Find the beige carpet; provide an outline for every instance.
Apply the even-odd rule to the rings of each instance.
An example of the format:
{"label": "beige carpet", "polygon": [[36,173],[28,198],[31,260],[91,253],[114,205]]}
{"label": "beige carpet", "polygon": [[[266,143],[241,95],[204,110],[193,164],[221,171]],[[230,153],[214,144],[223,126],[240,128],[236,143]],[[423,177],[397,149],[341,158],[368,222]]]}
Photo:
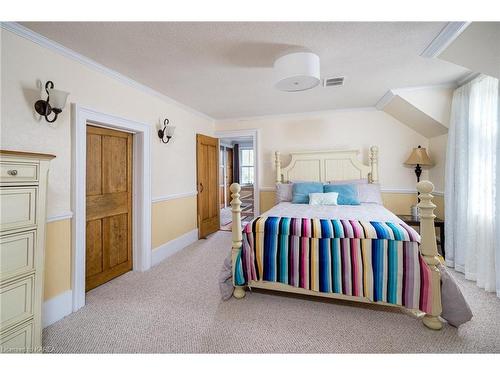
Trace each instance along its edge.
{"label": "beige carpet", "polygon": [[280,353],[297,352],[343,353],[386,352],[500,352],[500,299],[479,289],[472,283],[455,273],[475,315],[474,319],[458,329],[445,325],[444,329],[437,332],[426,329],[418,319],[399,310],[336,302],[322,302],[251,292],[242,300],[221,301],[217,281],[218,272],[231,244],[231,232],[218,232],[207,240],[200,241],[178,253],[146,273],[128,273],[88,293],[85,307],[44,330],[43,341],[48,352],[176,352],[217,352],[221,353],[234,352]]}

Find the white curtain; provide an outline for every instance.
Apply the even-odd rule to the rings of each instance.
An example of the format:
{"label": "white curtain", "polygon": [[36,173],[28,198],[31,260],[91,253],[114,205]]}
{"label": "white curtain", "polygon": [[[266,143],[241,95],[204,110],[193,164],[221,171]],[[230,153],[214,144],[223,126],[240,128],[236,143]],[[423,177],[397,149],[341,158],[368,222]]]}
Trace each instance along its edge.
{"label": "white curtain", "polygon": [[453,98],[447,149],[445,199],[446,223],[445,231],[446,235],[446,264],[465,274],[466,279],[477,281],[478,286],[489,292],[495,292],[500,298],[500,162],[499,95],[499,81],[493,77],[481,76],[455,90]]}

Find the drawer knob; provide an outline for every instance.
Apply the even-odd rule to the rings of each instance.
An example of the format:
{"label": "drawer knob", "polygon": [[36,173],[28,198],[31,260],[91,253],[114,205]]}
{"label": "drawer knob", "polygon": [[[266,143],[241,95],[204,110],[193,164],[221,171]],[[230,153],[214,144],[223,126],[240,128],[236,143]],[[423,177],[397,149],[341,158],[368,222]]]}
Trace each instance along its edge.
{"label": "drawer knob", "polygon": [[11,169],[13,170],[8,170],[7,173],[12,176],[16,176],[18,173],[19,172],[15,169]]}

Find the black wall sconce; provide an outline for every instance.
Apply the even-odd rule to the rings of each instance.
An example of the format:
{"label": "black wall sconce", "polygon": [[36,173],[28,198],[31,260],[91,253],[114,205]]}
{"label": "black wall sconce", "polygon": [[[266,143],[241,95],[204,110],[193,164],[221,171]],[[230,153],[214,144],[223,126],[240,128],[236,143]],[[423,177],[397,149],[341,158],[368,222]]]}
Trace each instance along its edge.
{"label": "black wall sconce", "polygon": [[[166,144],[167,143],[169,143],[170,139],[174,136],[175,126],[169,126],[169,120],[165,119],[163,124],[163,128],[159,130],[158,131],[158,135],[162,142]],[[166,140],[165,142],[165,138],[166,136]]]}
{"label": "black wall sconce", "polygon": [[[47,96],[46,100],[38,100],[34,105],[35,111],[39,114],[44,117],[47,122],[51,123],[55,122],[58,116],[62,111],[66,103],[67,98],[70,93],[59,90],[54,89],[54,83],[51,81],[47,81],[45,85],[45,89]],[[54,117],[49,121],[49,115],[54,112]]]}

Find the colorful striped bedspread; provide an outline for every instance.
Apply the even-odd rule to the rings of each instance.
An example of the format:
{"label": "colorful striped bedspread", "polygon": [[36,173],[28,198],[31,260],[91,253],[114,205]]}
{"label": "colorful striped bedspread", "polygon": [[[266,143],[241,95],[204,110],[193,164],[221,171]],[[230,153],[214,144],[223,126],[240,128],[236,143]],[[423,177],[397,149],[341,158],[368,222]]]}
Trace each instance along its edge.
{"label": "colorful striped bedspread", "polygon": [[420,236],[415,230],[403,223],[316,219],[277,217],[258,217],[244,227],[242,247],[237,257],[234,277],[236,285],[245,285],[250,281],[262,280],[281,283],[314,291],[364,297],[374,302],[380,301],[430,313],[431,309],[431,299],[430,270],[419,253]]}

